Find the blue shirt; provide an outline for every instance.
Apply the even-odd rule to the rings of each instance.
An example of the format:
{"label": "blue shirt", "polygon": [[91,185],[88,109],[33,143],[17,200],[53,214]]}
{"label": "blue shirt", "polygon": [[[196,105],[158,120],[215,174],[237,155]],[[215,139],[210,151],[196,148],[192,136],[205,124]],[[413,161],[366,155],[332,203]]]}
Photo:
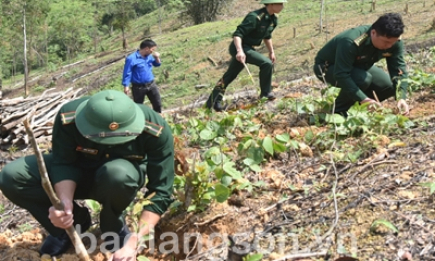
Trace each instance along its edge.
{"label": "blue shirt", "polygon": [[122,83],[123,86],[129,86],[130,83],[143,84],[151,82],[154,80],[154,76],[152,72],[152,68],[153,66],[157,67],[161,65],[161,63],[157,63],[155,59],[152,55],[148,55],[144,57],[137,51],[127,56],[124,67]]}

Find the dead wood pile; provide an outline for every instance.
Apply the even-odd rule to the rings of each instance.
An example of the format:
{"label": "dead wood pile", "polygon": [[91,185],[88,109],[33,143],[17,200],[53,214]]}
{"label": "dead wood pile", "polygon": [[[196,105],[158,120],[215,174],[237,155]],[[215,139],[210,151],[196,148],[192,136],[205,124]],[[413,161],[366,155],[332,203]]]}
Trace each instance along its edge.
{"label": "dead wood pile", "polygon": [[0,145],[4,146],[28,144],[28,138],[23,123],[24,119],[28,116],[33,129],[37,142],[44,140],[51,136],[52,128],[54,122],[54,118],[62,105],[78,97],[83,93],[82,89],[73,90],[73,87],[61,92],[51,92],[55,89],[47,89],[42,95],[35,97],[31,97],[25,98],[21,97],[10,99],[1,100],[1,128]]}

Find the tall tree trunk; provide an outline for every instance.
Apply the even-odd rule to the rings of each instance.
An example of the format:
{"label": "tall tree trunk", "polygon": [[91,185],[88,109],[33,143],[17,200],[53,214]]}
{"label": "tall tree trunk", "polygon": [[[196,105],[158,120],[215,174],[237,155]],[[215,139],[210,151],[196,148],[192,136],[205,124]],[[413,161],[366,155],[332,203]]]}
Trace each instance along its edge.
{"label": "tall tree trunk", "polygon": [[160,0],[157,0],[157,5],[159,10],[158,11],[158,20],[159,30],[159,34],[161,34],[162,33],[161,29],[162,17],[162,11],[161,9]]}
{"label": "tall tree trunk", "polygon": [[127,48],[127,44],[125,36],[125,18],[126,20],[125,15],[125,7],[124,9],[125,2],[126,1],[122,0],[122,23],[121,27],[122,33],[122,39],[123,37],[122,43],[123,49],[126,50]]}
{"label": "tall tree trunk", "polygon": [[321,33],[323,30],[323,20],[324,8],[324,4],[325,0],[321,0],[320,18],[319,27],[319,32]]}
{"label": "tall tree trunk", "polygon": [[27,84],[28,80],[28,71],[27,52],[27,46],[26,27],[26,4],[24,4],[23,13],[23,40],[24,42],[23,46],[24,46],[23,50],[24,54],[23,58],[24,72],[24,86],[25,96],[29,95],[28,94],[28,88]]}
{"label": "tall tree trunk", "polygon": [[124,51],[128,49],[128,45],[127,41],[125,37],[125,28],[123,27],[121,28],[122,32],[122,36],[123,40],[122,44]]}
{"label": "tall tree trunk", "polygon": [[12,74],[14,86],[16,83],[16,66],[17,68],[16,61],[16,50],[14,49],[13,62]]}
{"label": "tall tree trunk", "polygon": [[48,28],[47,17],[45,20],[45,44],[46,60],[46,70],[48,73],[49,67],[49,61],[48,44]]}

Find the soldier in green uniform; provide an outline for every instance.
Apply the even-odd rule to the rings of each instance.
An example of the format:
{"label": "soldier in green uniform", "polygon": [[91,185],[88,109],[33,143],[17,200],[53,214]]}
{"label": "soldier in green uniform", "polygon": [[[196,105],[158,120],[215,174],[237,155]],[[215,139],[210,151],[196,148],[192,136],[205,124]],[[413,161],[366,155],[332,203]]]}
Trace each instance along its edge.
{"label": "soldier in green uniform", "polygon": [[[270,100],[276,99],[271,92],[271,88],[273,64],[276,60],[272,40],[272,31],[276,28],[278,19],[277,15],[284,7],[284,3],[288,0],[261,0],[260,3],[265,5],[265,7],[249,13],[244,19],[233,34],[233,40],[229,47],[229,52],[232,57],[229,66],[227,70],[214,88],[206,103],[206,107],[210,109],[213,107],[216,111],[221,111],[225,109],[222,103],[223,96],[227,87],[237,76],[244,68],[245,63],[253,64],[259,67],[260,71],[259,75],[261,92],[260,97],[265,97]],[[260,45],[263,40],[269,52],[268,58],[256,51],[255,47]]]}
{"label": "soldier in green uniform", "polygon": [[[113,260],[135,260],[138,240],[149,232],[149,229],[157,223],[172,201],[174,173],[174,154],[173,137],[169,127],[162,117],[147,106],[136,104],[124,93],[112,90],[104,90],[90,97],[85,97],[69,102],[62,107],[56,116],[53,128],[52,141],[52,154],[43,154],[48,174],[57,195],[64,205],[64,211],[55,210],[41,185],[41,180],[35,155],[27,156],[16,160],[6,165],[0,173],[0,188],[5,196],[15,204],[29,211],[35,218],[50,234],[45,240],[39,253],[55,256],[63,253],[71,246],[71,242],[64,229],[74,224],[78,231],[84,232],[90,227],[91,219],[87,208],[79,206],[74,200],[79,199],[94,199],[102,205],[100,216],[100,228],[105,242],[100,247],[115,252]],[[147,195],[155,194],[150,200],[152,204],[145,206],[142,213],[138,233],[131,233],[125,223],[123,212],[134,199],[138,191],[145,183],[145,174],[147,178]]]}
{"label": "soldier in green uniform", "polygon": [[[409,107],[405,100],[408,86],[406,65],[403,57],[404,53],[404,44],[400,38],[404,30],[404,26],[401,16],[396,13],[388,13],[379,17],[375,23],[357,27],[344,31],[333,38],[318,52],[315,58],[314,72],[317,78],[341,89],[339,94],[335,101],[335,112],[347,115],[347,111],[356,101],[376,106],[381,106],[376,100],[382,101],[394,96],[398,101],[397,106],[404,115],[409,115]],[[383,58],[386,59],[389,75],[373,64]]]}

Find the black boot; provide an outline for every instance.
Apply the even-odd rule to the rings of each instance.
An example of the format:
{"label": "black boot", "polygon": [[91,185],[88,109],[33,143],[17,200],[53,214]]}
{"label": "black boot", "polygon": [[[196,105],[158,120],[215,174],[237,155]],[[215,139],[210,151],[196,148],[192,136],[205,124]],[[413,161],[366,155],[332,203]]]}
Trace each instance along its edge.
{"label": "black boot", "polygon": [[274,100],[276,99],[275,95],[271,92],[268,92],[270,93],[263,95],[265,94],[261,94],[260,97],[260,99],[264,97],[268,99],[269,100]]}
{"label": "black boot", "polygon": [[225,110],[226,106],[224,106],[222,105],[222,101],[225,90],[223,90],[220,86],[216,86],[213,90],[206,103],[206,107],[209,109],[211,109],[213,107],[215,111],[219,112]]}

